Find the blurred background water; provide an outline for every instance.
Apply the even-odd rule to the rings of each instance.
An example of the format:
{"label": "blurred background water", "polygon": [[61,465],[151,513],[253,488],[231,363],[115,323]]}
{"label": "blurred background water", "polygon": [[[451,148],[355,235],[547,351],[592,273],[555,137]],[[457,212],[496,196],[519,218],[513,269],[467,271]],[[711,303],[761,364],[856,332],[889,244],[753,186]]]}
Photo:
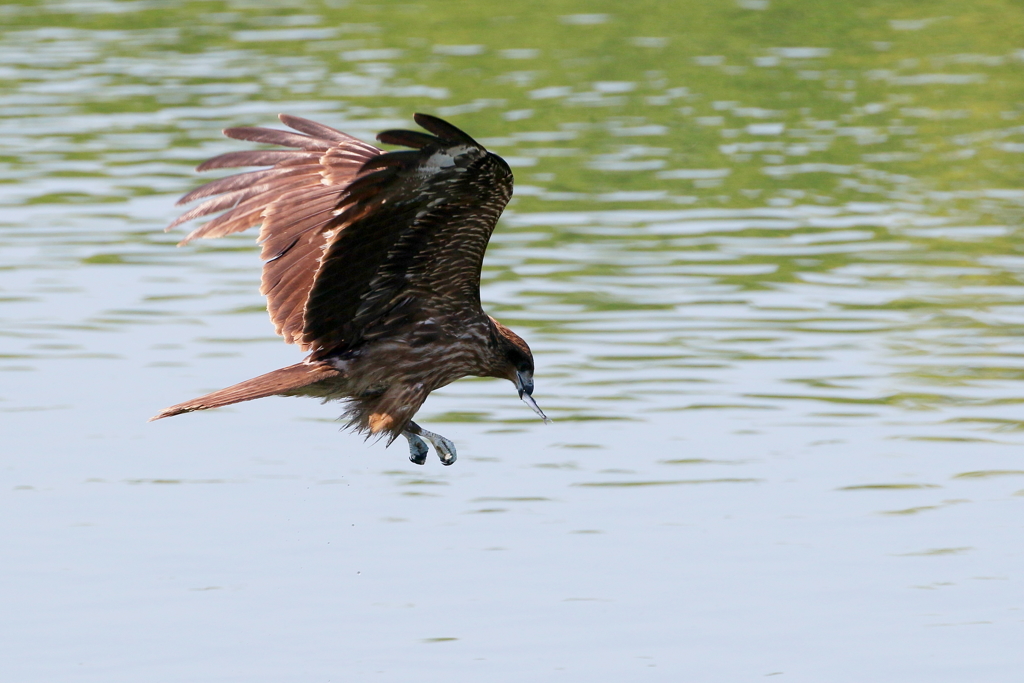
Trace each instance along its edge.
{"label": "blurred background water", "polygon": [[[457,2],[71,0],[0,5],[0,502],[0,670],[7,681],[653,680],[692,681],[1018,681],[1024,661],[1022,573],[1024,302],[1024,12],[1011,0],[812,2],[806,0]],[[503,381],[465,380],[434,394],[419,416],[459,445],[457,466],[408,464],[404,444],[388,449],[339,432],[339,406],[276,398],[151,424],[144,421],[162,407],[301,359],[273,335],[260,295],[253,233],[176,249],[182,233],[164,234],[176,198],[199,183],[191,167],[214,154],[247,148],[219,135],[224,126],[275,125],[278,111],[306,116],[369,140],[382,128],[409,127],[416,110],[448,118],[510,162],[517,192],[494,236],[484,271],[484,307],[529,340],[537,357],[537,399],[556,423],[541,425]]]}

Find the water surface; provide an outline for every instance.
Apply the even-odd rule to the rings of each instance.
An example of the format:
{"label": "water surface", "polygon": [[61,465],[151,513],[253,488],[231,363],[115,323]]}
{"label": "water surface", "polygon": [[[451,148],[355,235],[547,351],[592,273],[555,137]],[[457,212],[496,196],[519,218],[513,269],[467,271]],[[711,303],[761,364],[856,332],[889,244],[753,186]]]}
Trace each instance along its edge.
{"label": "water surface", "polygon": [[[1013,2],[811,3],[754,0],[714,3],[362,3],[295,1],[272,9],[246,2],[21,2],[0,7],[0,425],[0,523],[6,572],[0,587],[0,660],[7,679],[20,681],[625,680],[963,681],[1017,681],[1022,664],[1021,574],[1024,216],[1021,14]],[[537,399],[556,423],[543,426],[504,381],[464,380],[434,394],[419,416],[459,445],[456,467],[410,465],[403,445],[367,444],[339,430],[337,406],[277,398],[146,425],[159,408],[301,359],[274,336],[258,292],[258,255],[250,234],[176,249],[174,200],[199,182],[191,167],[211,155],[242,148],[218,134],[227,125],[274,125],[278,111],[307,116],[370,140],[379,129],[409,126],[415,110],[447,117],[511,163],[517,192],[494,237],[483,275],[487,310],[528,338],[537,358]]]}

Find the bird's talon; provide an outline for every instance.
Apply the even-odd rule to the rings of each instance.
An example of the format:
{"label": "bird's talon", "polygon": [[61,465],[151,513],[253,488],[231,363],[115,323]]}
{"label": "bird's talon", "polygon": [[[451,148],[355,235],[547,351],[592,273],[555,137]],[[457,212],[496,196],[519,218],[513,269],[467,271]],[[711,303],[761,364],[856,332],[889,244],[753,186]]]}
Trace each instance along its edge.
{"label": "bird's talon", "polygon": [[448,466],[454,464],[457,458],[455,446],[453,442],[443,437],[437,436],[433,442],[439,458],[443,465]]}
{"label": "bird's talon", "polygon": [[[452,441],[442,436],[423,429],[418,425],[411,423],[412,429],[404,432],[410,443],[410,459],[418,464],[423,464],[421,460],[414,459],[413,455],[420,455],[425,460],[427,451],[424,440],[429,441],[434,448],[443,465],[448,466],[453,465],[457,458],[455,445]],[[422,449],[417,448],[414,452],[414,445],[417,441]]]}
{"label": "bird's talon", "polygon": [[419,437],[415,435],[406,433],[406,436],[409,442],[410,452],[409,460],[413,463],[419,465],[424,465],[426,461],[429,451],[427,444]]}

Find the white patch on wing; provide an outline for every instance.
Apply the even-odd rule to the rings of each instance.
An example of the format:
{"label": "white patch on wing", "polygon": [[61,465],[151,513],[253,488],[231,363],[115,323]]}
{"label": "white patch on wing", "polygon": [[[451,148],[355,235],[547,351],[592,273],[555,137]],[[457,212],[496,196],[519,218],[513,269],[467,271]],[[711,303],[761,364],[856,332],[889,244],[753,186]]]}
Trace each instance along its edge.
{"label": "white patch on wing", "polygon": [[422,163],[418,169],[420,173],[427,174],[432,174],[444,169],[453,167],[456,163],[456,158],[465,155],[466,153],[477,149],[476,147],[468,145],[461,145],[437,151]]}

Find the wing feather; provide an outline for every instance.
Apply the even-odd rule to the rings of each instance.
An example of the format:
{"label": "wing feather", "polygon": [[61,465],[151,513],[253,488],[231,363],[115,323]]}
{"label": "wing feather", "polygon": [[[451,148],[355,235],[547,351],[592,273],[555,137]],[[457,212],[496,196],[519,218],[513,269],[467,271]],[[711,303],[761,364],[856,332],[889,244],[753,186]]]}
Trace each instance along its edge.
{"label": "wing feather", "polygon": [[416,131],[400,130],[386,130],[377,135],[377,139],[386,144],[410,147],[416,149],[421,149],[429,145],[436,143],[437,137]]}
{"label": "wing feather", "polygon": [[330,148],[334,143],[329,140],[320,140],[309,136],[276,129],[257,127],[239,127],[222,130],[225,136],[234,139],[297,148],[307,150],[324,151]]}
{"label": "wing feather", "polygon": [[261,287],[278,334],[320,357],[387,334],[433,314],[482,315],[479,299],[480,268],[489,238],[512,190],[512,175],[507,165],[453,125],[435,117],[417,113],[416,121],[433,135],[411,131],[385,131],[377,139],[414,149],[387,153],[335,129],[298,117],[281,115],[281,121],[298,133],[264,128],[229,128],[223,132],[230,138],[284,146],[290,149],[240,151],[219,155],[200,165],[199,169],[271,166],[212,181],[183,196],[182,201],[205,200],[178,218],[172,225],[223,212],[190,233],[182,243],[198,238],[217,237],[261,225],[259,238],[265,263]]}
{"label": "wing feather", "polygon": [[432,116],[417,115],[416,121],[438,136],[426,144],[421,133],[385,132],[385,140],[403,139],[419,145],[418,150],[385,153],[366,163],[338,207],[339,215],[327,227],[337,230],[327,246],[306,304],[302,343],[313,350],[315,359],[353,346],[364,340],[388,333],[382,328],[405,324],[437,314],[480,315],[479,280],[484,252],[499,216],[512,194],[512,175],[506,163],[453,126]]}
{"label": "wing feather", "polygon": [[302,166],[284,168],[273,168],[260,171],[254,171],[226,177],[205,184],[181,197],[175,204],[179,205],[188,204],[196,200],[248,187],[275,177],[280,177],[307,172]]}
{"label": "wing feather", "polygon": [[303,331],[303,310],[328,238],[324,227],[335,218],[335,210],[361,166],[381,153],[376,147],[327,126],[298,117],[281,115],[282,122],[300,133],[263,128],[229,128],[223,132],[230,138],[279,145],[293,148],[239,151],[216,156],[200,165],[197,170],[254,166],[272,166],[266,169],[247,172],[212,181],[185,195],[180,203],[205,200],[175,220],[168,229],[190,220],[224,212],[191,232],[180,244],[194,239],[219,237],[261,225],[259,240],[265,262],[261,290],[267,296],[268,311],[277,331],[290,343],[300,343]]}
{"label": "wing feather", "polygon": [[418,113],[413,116],[416,123],[435,135],[440,139],[446,143],[455,144],[462,144],[483,149],[483,147],[462,130],[439,118],[426,114]]}
{"label": "wing feather", "polygon": [[343,143],[347,146],[358,148],[371,155],[377,153],[376,148],[352,136],[322,124],[301,117],[280,113],[279,118],[284,124],[293,129],[314,137],[339,143]]}
{"label": "wing feather", "polygon": [[311,182],[318,182],[320,174],[310,174],[315,178],[291,178],[284,182],[237,191],[224,198],[219,197],[207,201],[178,219],[178,223],[231,207],[230,210],[196,229],[182,240],[182,245],[198,238],[215,238],[242,231],[263,222],[263,213],[268,207],[268,195],[273,193],[280,197],[291,191],[300,190]]}
{"label": "wing feather", "polygon": [[321,155],[316,152],[308,151],[299,152],[288,150],[253,150],[249,151],[231,152],[216,156],[197,166],[196,170],[200,172],[221,168],[231,168],[251,166],[278,166],[293,165],[297,163],[315,163]]}

